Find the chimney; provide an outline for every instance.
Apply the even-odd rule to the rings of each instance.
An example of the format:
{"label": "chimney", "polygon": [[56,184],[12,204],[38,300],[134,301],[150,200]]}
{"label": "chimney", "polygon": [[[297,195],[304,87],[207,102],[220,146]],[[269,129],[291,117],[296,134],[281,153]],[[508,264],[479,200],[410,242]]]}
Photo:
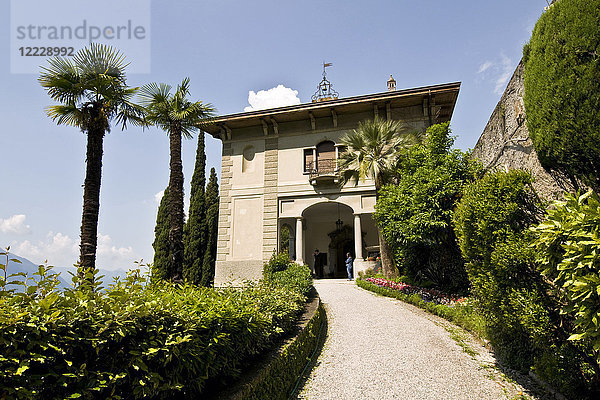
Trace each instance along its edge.
{"label": "chimney", "polygon": [[390,79],[387,81],[387,85],[388,91],[395,91],[396,89],[396,82],[392,76],[393,75],[390,75]]}

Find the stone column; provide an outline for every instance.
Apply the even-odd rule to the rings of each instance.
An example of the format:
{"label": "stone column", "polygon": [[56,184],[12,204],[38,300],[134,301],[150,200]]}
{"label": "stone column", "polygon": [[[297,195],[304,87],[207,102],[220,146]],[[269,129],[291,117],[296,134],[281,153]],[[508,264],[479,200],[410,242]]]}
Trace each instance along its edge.
{"label": "stone column", "polygon": [[263,230],[263,261],[268,261],[274,250],[278,249],[277,237],[278,215],[277,211],[278,175],[278,138],[266,138],[265,143],[264,182]]}
{"label": "stone column", "polygon": [[303,255],[303,242],[302,221],[302,217],[296,217],[296,223],[295,240],[296,258],[296,262],[300,264],[304,264]]}
{"label": "stone column", "polygon": [[355,259],[361,261],[363,260],[362,241],[362,234],[360,214],[354,214],[354,231],[355,253]]}

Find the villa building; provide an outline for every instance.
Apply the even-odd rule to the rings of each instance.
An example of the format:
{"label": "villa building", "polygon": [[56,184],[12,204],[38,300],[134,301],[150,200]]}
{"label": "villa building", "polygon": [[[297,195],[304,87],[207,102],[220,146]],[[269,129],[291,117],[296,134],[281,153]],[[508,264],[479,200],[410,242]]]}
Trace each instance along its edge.
{"label": "villa building", "polygon": [[[402,121],[413,129],[423,131],[430,125],[451,120],[461,83],[451,83],[396,91],[393,77],[388,82],[388,92],[339,99],[324,75],[312,103],[235,114],[218,117],[203,130],[222,141],[221,187],[215,284],[261,278],[263,262],[284,246],[289,248],[290,256],[298,262],[314,267],[313,251],[319,249],[325,262],[324,273],[328,276],[345,276],[344,255],[349,252],[355,257],[355,273],[369,265],[365,258],[378,252],[378,236],[373,217],[375,201],[375,190],[373,181],[351,182],[340,188],[338,182],[337,157],[344,150],[340,144],[340,138],[357,127],[359,122],[376,117]],[[289,243],[280,243],[284,229],[289,233]]]}

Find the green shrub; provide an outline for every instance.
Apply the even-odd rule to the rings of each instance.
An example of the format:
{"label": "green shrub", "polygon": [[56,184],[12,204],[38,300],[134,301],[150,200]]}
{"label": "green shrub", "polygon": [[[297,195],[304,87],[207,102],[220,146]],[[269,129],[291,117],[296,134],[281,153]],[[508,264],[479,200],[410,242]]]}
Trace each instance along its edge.
{"label": "green shrub", "polygon": [[575,183],[577,178],[598,191],[600,187],[600,96],[600,7],[599,1],[579,0],[561,0],[554,3],[538,20],[529,43],[524,47],[524,100],[527,117],[527,124],[534,147],[541,163],[546,169],[564,174]]}
{"label": "green shrub", "polygon": [[468,287],[468,281],[453,228],[452,217],[464,185],[475,179],[478,167],[467,154],[457,150],[450,150],[454,140],[449,129],[449,123],[433,125],[427,131],[424,144],[412,146],[400,159],[396,171],[396,184],[384,186],[377,201],[375,217],[386,239],[396,255],[401,274],[407,274],[411,280],[423,286],[428,284],[449,292],[464,292]]}
{"label": "green shrub", "polygon": [[556,202],[555,207],[548,210],[547,220],[534,229],[538,235],[536,246],[538,250],[540,267],[546,277],[552,281],[552,292],[562,305],[561,312],[569,324],[562,325],[568,330],[569,340],[577,341],[588,357],[588,361],[594,373],[590,379],[599,389],[600,371],[600,205],[600,200],[597,194],[590,191],[586,195],[576,196],[568,194],[565,202]]}
{"label": "green shrub", "polygon": [[307,295],[312,288],[312,283],[313,283],[311,271],[309,267],[305,265],[302,266],[294,263],[286,269],[282,271],[275,272],[269,275],[266,281],[271,284],[274,284],[278,286],[286,287],[303,294],[303,295]]}
{"label": "green shrub", "polygon": [[532,368],[542,378],[564,394],[576,398],[595,398],[589,380],[589,365],[585,360],[585,354],[568,342],[564,330],[569,321],[560,315],[561,302],[552,296],[548,282],[539,272],[537,260],[541,254],[532,246],[535,238],[529,227],[534,226],[541,217],[542,206],[531,185],[531,175],[522,171],[492,173],[468,187],[456,211],[455,224],[462,252],[465,258],[473,295],[479,313],[483,316],[486,326],[486,334],[494,347],[495,353],[509,366],[526,371]]}
{"label": "green shrub", "polygon": [[527,371],[532,364],[537,342],[542,343],[547,337],[549,316],[540,277],[535,268],[535,255],[529,246],[531,237],[527,230],[528,226],[537,222],[542,212],[542,206],[531,185],[531,175],[523,171],[514,170],[509,172],[495,172],[467,187],[455,213],[455,225],[462,253],[467,265],[472,294],[488,328],[488,335],[498,355],[511,366]]}
{"label": "green shrub", "polygon": [[266,277],[272,273],[286,270],[289,267],[295,264],[290,258],[288,253],[282,252],[284,253],[278,253],[273,252],[272,256],[268,262],[264,264],[263,269],[263,276]]}
{"label": "green shrub", "polygon": [[[251,357],[273,346],[276,341],[291,330],[298,315],[302,311],[306,298],[296,287],[305,288],[300,279],[292,279],[293,269],[285,287],[275,281],[250,285],[242,289],[229,288],[219,290],[160,282],[147,286],[137,273],[104,291],[93,291],[84,277],[78,288],[62,292],[38,290],[49,285],[41,281],[36,289],[18,293],[3,291],[0,295],[0,398],[33,399],[98,398],[165,398],[199,396],[208,382],[236,376]],[[305,271],[297,270],[305,278]]]}
{"label": "green shrub", "polygon": [[295,384],[304,371],[307,363],[312,362],[317,355],[316,351],[326,330],[326,313],[321,302],[307,326],[300,333],[293,342],[286,344],[283,349],[258,376],[254,381],[248,384],[231,399],[236,400],[262,400],[266,399],[273,400],[285,400],[293,397],[296,388]]}

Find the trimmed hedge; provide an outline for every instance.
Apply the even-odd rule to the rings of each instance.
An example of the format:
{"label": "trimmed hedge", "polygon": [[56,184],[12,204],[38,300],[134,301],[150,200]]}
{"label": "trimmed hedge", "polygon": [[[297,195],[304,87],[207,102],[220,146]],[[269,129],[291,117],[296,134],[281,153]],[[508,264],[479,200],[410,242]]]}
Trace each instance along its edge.
{"label": "trimmed hedge", "polygon": [[[212,380],[237,376],[249,358],[273,346],[275,342],[292,330],[295,321],[306,301],[305,293],[293,286],[307,287],[309,283],[288,285],[275,274],[274,281],[252,284],[243,289],[212,289],[162,283],[147,286],[135,275],[103,292],[93,291],[82,284],[82,288],[63,292],[38,290],[46,285],[43,281],[33,290],[20,294],[3,291],[0,295],[0,370],[3,376],[0,382],[0,398],[32,399],[101,398],[153,398],[194,397],[202,393],[206,383]],[[295,271],[310,279],[310,273],[299,267]]]}
{"label": "trimmed hedge", "polygon": [[534,27],[530,41],[524,48],[524,101],[527,118],[527,127],[541,165],[548,170],[565,174],[577,188],[577,182],[581,181],[598,192],[600,188],[600,87],[600,2],[585,0],[559,0],[543,13]]}
{"label": "trimmed hedge", "polygon": [[326,314],[321,302],[319,304],[312,317],[306,326],[295,339],[284,345],[283,349],[272,359],[268,365],[261,370],[257,377],[243,387],[240,391],[228,398],[228,400],[262,400],[266,399],[279,400],[285,400],[294,394],[296,382],[302,375],[306,365],[314,360],[313,355],[322,337],[326,319]]}
{"label": "trimmed hedge", "polygon": [[508,172],[495,172],[487,175],[467,188],[455,214],[456,230],[472,287],[472,296],[487,325],[487,334],[499,358],[513,368],[528,371],[533,364],[535,357],[549,345],[552,325],[552,304],[546,293],[543,280],[536,269],[534,252],[530,245],[532,237],[527,228],[538,223],[543,213],[543,207],[532,186],[532,174],[519,170],[512,170]]}

